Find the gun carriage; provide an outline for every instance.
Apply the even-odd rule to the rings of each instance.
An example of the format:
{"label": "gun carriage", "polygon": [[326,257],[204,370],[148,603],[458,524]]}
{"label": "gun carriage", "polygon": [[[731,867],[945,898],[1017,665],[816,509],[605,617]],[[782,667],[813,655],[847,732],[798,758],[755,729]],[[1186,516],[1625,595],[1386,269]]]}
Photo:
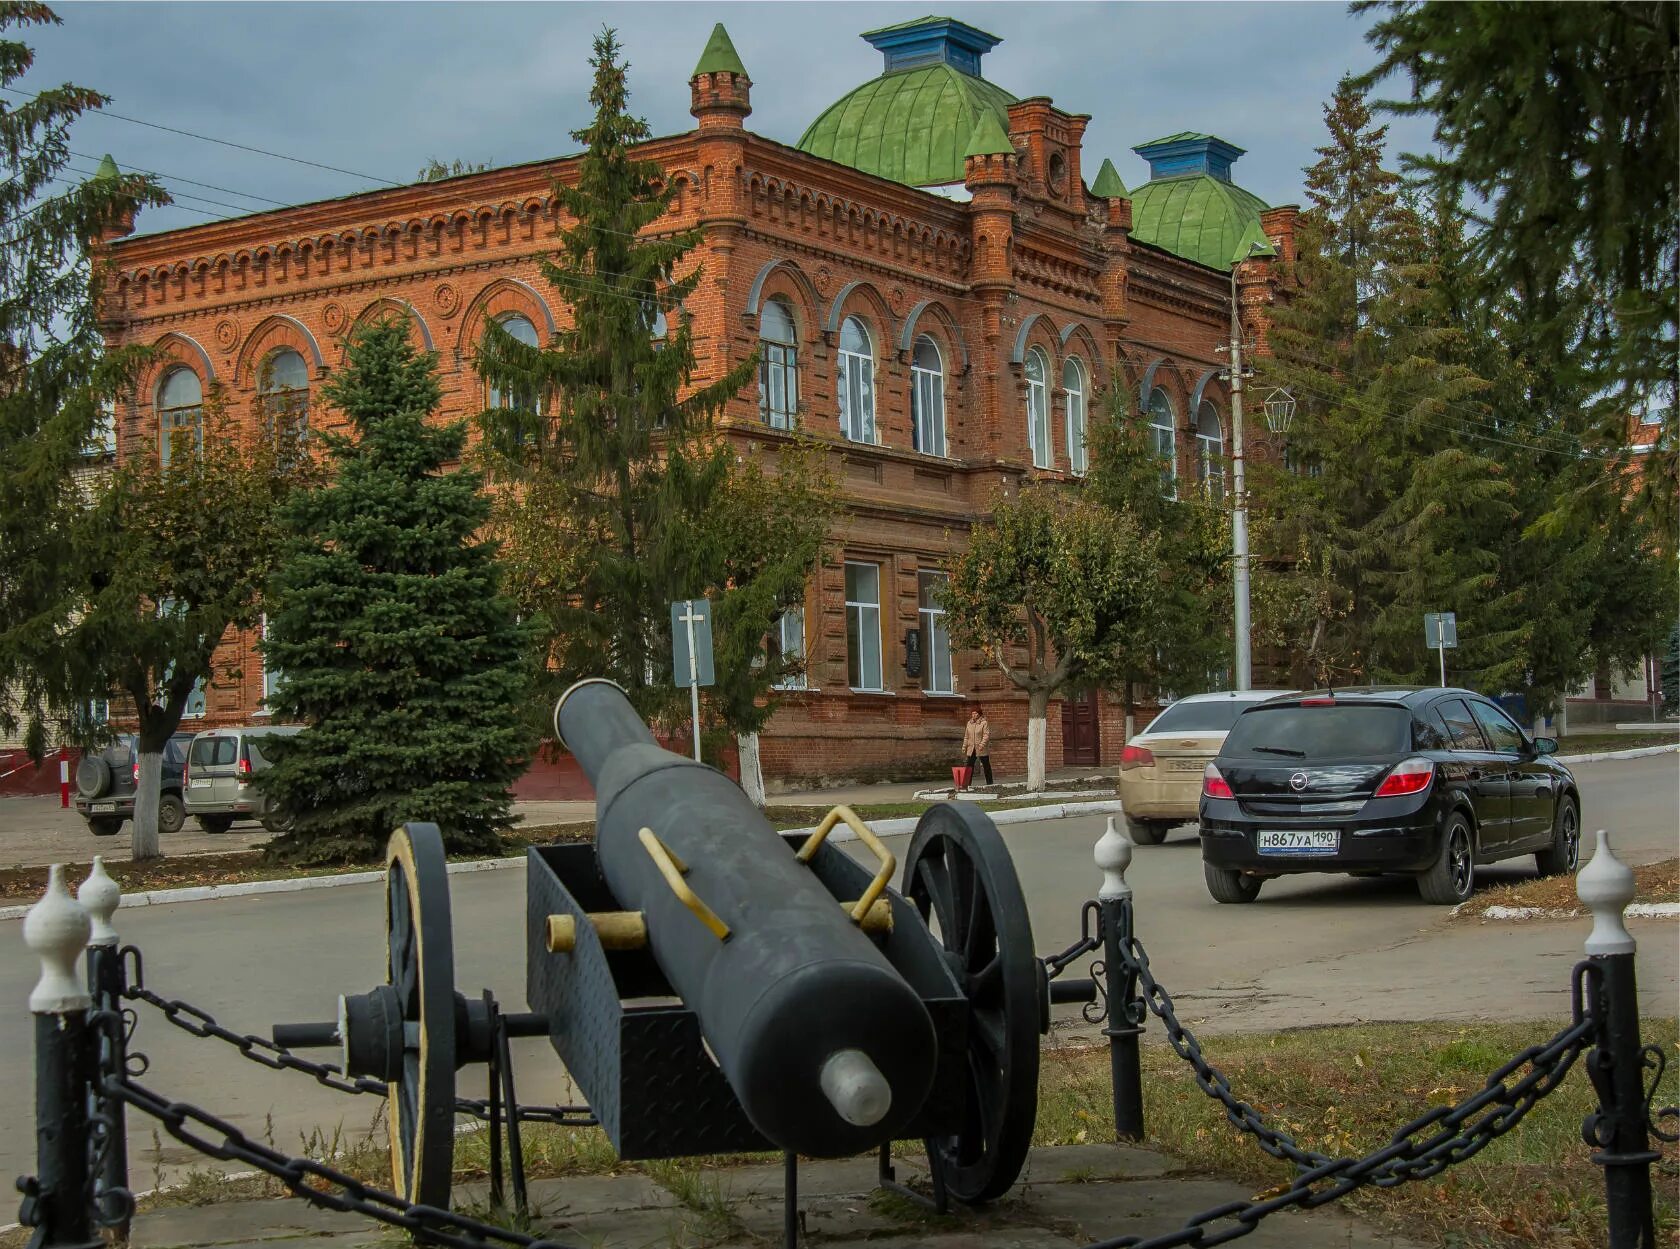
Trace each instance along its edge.
{"label": "gun carriage", "polygon": [[[617,685],[594,679],[569,688],[555,709],[556,730],[596,789],[596,842],[528,850],[526,1013],[500,1016],[492,998],[469,999],[454,987],[448,880],[437,826],[409,823],[391,837],[386,873],[387,983],[340,999],[337,1023],[275,1026],[278,1044],[340,1046],[346,1072],[387,1083],[395,1189],[414,1203],[448,1207],[458,1069],[506,1056],[507,1035],[546,1035],[619,1155],[628,1160],[764,1149],[795,1156],[840,1157],[880,1149],[884,1179],[893,1140],[925,1140],[936,1194],[976,1205],[1003,1195],[1021,1172],[1035,1120],[1040,1036],[1048,1030],[1050,1001],[1091,1001],[1091,981],[1057,981],[1034,953],[1026,905],[1009,854],[993,822],[973,803],[940,803],[921,817],[906,854],[903,891],[893,888],[896,859],[860,818],[839,807],[812,833],[780,835],[725,775],[660,748]],[[832,842],[830,832],[848,826],[874,861],[866,865]]]}

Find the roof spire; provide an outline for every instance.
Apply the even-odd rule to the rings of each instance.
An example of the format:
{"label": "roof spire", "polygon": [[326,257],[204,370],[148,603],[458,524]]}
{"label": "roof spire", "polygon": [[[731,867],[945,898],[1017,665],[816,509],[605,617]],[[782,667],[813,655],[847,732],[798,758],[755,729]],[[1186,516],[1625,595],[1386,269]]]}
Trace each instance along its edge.
{"label": "roof spire", "polygon": [[1272,257],[1278,254],[1266,235],[1259,220],[1256,218],[1251,220],[1239,241],[1234,253],[1230,259],[1230,264],[1234,267],[1251,258]]}
{"label": "roof spire", "polygon": [[1128,193],[1115,167],[1110,159],[1105,157],[1090,191],[1093,196],[1105,198],[1125,198]]}
{"label": "roof spire", "polygon": [[990,109],[981,109],[964,153],[965,158],[980,156],[1001,155],[1015,156],[1016,150],[999,121],[995,112]]}
{"label": "roof spire", "polygon": [[120,177],[120,171],[112,156],[108,153],[103,156],[93,177],[98,180],[114,180]]}
{"label": "roof spire", "polygon": [[691,77],[709,73],[726,72],[746,77],[746,71],[723,24],[719,22],[714,27]]}

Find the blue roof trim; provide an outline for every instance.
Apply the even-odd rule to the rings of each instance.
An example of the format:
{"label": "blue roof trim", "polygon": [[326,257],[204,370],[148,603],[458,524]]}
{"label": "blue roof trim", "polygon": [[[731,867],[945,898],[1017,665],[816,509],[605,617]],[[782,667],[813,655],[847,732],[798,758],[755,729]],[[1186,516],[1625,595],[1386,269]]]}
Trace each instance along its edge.
{"label": "blue roof trim", "polygon": [[1003,40],[956,19],[948,18],[932,18],[866,33],[861,37],[884,54],[884,74],[943,62],[971,76],[980,76],[980,58]]}

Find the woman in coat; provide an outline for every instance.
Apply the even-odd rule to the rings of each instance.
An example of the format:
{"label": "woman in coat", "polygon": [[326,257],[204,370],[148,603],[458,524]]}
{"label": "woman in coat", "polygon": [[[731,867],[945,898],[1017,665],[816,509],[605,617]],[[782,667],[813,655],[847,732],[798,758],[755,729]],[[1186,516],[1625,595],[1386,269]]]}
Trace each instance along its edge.
{"label": "woman in coat", "polygon": [[989,787],[994,783],[992,770],[989,758],[989,725],[980,706],[976,704],[972,708],[970,717],[965,726],[962,750],[968,764],[970,786],[974,780],[974,769],[977,758],[983,766],[986,783]]}

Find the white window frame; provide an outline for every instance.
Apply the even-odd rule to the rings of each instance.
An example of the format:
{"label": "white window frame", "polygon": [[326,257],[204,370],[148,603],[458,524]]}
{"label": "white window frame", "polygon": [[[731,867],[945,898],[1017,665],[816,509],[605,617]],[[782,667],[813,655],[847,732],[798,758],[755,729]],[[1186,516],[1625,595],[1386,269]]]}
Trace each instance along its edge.
{"label": "white window frame", "polygon": [[[849,441],[867,444],[878,443],[878,431],[875,416],[875,396],[873,342],[865,325],[858,317],[847,317],[842,325],[840,338],[841,346],[837,354],[837,394],[842,435]],[[864,343],[865,351],[861,352],[844,346],[849,328],[855,328]]]}
{"label": "white window frame", "polygon": [[[881,614],[881,565],[864,561],[846,561],[844,565],[847,621],[847,662],[849,687],[855,692],[885,693],[884,651]],[[852,598],[852,568],[867,570],[873,577],[874,599]],[[871,635],[874,639],[874,673],[868,672],[868,656],[864,640]],[[859,645],[852,644],[855,636]],[[872,675],[874,683],[868,683]]]}
{"label": "white window frame", "polygon": [[[160,442],[160,464],[166,468],[172,461],[173,431],[191,426],[195,452],[201,452],[203,445],[203,382],[192,369],[184,365],[174,365],[165,372],[159,383],[155,405],[158,417]],[[171,380],[179,374],[184,374],[192,378],[198,387],[199,394],[197,402],[164,407],[164,392]]]}
{"label": "white window frame", "polygon": [[949,634],[944,622],[947,611],[925,593],[930,586],[947,582],[950,575],[939,570],[919,570],[918,575],[918,612],[923,644],[923,665],[922,688],[925,693],[935,695],[952,695],[956,693],[954,677],[955,673]]}
{"label": "white window frame", "polygon": [[1033,467],[1044,469],[1053,467],[1048,406],[1048,361],[1043,351],[1036,346],[1028,351],[1025,363],[1027,432]]}
{"label": "white window frame", "polygon": [[[802,603],[784,609],[777,623],[777,634],[779,653],[782,658],[795,657],[803,661],[806,655],[806,644],[804,610]],[[805,671],[787,674],[772,682],[772,688],[779,690],[802,690],[808,687]]]}
{"label": "white window frame", "polygon": [[[947,455],[945,381],[942,355],[937,344],[929,335],[917,337],[912,353],[911,388],[914,448],[922,453],[943,458]],[[924,345],[932,354],[934,368],[926,367],[920,358]]]}
{"label": "white window frame", "polygon": [[[1204,398],[1197,412],[1195,431],[1197,460],[1196,465],[1198,484],[1204,495],[1217,501],[1224,500],[1226,485],[1224,450],[1223,421],[1216,405]],[[1210,435],[1205,432],[1204,415],[1210,415],[1218,434]]]}
{"label": "white window frame", "polygon": [[[1164,496],[1170,499],[1177,499],[1179,471],[1177,453],[1176,411],[1164,389],[1156,386],[1151,392],[1146,409],[1152,433],[1152,447],[1157,457],[1164,461],[1162,469]],[[1157,406],[1157,396],[1161,402]]]}
{"label": "white window frame", "polygon": [[1087,373],[1080,359],[1070,358],[1064,363],[1063,374],[1066,412],[1065,417],[1067,443],[1071,472],[1083,476],[1088,468],[1087,439],[1088,395]]}
{"label": "white window frame", "polygon": [[[798,330],[790,307],[784,299],[773,298],[765,302],[765,310],[760,316],[760,362],[759,366],[760,420],[772,429],[791,430],[796,428],[799,402]],[[767,330],[766,322],[772,309],[787,321],[787,339],[773,337]],[[776,381],[780,383],[781,404],[776,403]]]}

